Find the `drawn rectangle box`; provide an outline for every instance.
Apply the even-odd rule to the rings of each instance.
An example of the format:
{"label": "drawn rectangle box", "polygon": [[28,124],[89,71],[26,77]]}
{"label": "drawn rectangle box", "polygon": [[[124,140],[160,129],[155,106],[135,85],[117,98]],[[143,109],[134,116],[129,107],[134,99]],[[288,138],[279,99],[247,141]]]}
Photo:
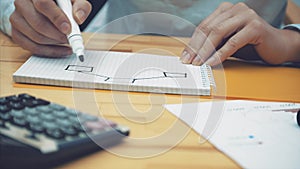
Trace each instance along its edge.
{"label": "drawn rectangle box", "polygon": [[70,71],[83,72],[93,72],[93,67],[84,66],[72,65],[68,65],[66,69],[64,69]]}

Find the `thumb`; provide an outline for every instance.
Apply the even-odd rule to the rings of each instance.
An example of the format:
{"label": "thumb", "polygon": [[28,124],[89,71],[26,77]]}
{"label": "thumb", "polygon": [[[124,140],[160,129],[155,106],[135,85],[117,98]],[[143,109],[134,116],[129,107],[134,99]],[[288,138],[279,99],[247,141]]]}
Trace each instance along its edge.
{"label": "thumb", "polygon": [[92,8],[91,4],[86,0],[72,0],[73,4],[73,13],[75,21],[79,24],[81,24],[86,20],[90,13]]}

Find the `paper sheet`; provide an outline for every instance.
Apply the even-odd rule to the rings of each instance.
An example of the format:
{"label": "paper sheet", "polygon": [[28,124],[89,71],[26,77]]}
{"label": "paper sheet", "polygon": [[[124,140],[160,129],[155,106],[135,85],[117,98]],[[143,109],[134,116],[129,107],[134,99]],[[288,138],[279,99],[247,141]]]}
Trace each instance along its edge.
{"label": "paper sheet", "polygon": [[[290,103],[268,102],[262,102],[237,100],[235,101],[221,101],[183,104],[165,105],[165,108],[185,122],[197,132],[201,135],[205,137],[221,151],[226,154],[238,163],[244,168],[255,168],[272,169],[276,168],[280,169],[299,168],[300,161],[300,128],[296,122],[296,115],[295,110],[300,109],[300,104]],[[191,116],[196,117],[195,120],[191,120]],[[216,122],[211,123],[212,120]]]}

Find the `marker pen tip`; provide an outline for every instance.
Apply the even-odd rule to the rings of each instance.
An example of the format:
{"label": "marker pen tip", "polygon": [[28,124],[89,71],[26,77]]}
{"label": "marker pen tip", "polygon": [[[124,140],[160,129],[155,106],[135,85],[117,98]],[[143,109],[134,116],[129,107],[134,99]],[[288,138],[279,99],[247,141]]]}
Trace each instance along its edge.
{"label": "marker pen tip", "polygon": [[79,60],[82,62],[84,62],[84,55],[79,55]]}

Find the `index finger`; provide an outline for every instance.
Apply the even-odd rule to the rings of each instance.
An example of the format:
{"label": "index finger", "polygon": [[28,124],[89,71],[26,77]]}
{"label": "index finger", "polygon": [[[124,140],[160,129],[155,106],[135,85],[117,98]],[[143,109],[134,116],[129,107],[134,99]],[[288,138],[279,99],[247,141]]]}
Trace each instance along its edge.
{"label": "index finger", "polygon": [[[24,4],[22,0],[16,0],[14,1],[15,9],[15,13],[19,13],[21,18],[22,17],[23,17],[33,30],[39,33],[44,36],[57,41],[60,42],[66,42],[66,36],[54,26],[48,18],[39,12],[38,12],[33,3],[32,0],[30,0],[30,3],[25,3]],[[18,28],[21,29],[22,27]]]}
{"label": "index finger", "polygon": [[71,31],[71,27],[70,22],[66,15],[64,13],[57,5],[54,0],[32,0],[33,3],[37,11],[44,15],[45,16],[55,25],[57,29],[61,31],[62,33],[67,34]]}
{"label": "index finger", "polygon": [[248,44],[252,44],[257,45],[257,43],[261,41],[259,40],[260,34],[259,29],[256,28],[256,22],[252,22],[234,35],[212,56],[204,63],[213,66],[217,65],[221,63],[227,58],[231,56],[238,50],[244,46]]}
{"label": "index finger", "polygon": [[181,57],[183,63],[191,63],[196,56],[197,54],[197,52],[202,46],[208,36],[209,31],[210,31],[207,27],[208,24],[217,18],[218,15],[224,12],[229,9],[233,6],[233,4],[228,2],[224,2],[211,14],[198,25],[195,30],[188,45],[189,46],[186,46]]}

